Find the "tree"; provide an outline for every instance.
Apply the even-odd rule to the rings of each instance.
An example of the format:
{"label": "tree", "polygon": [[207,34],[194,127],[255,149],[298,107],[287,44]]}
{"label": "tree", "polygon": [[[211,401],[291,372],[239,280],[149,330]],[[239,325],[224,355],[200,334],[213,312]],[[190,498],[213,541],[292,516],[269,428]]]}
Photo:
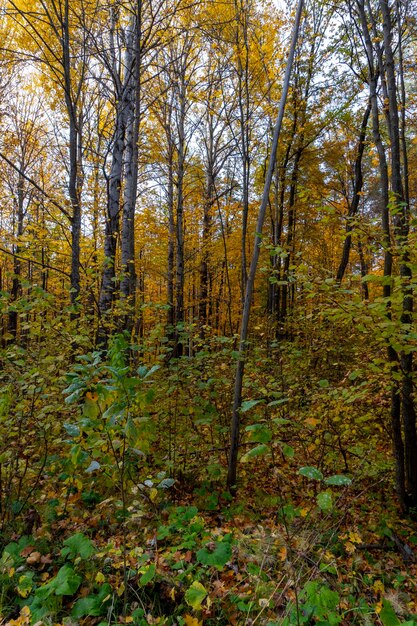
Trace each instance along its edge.
{"label": "tree", "polygon": [[267,174],[265,182],[263,195],[258,217],[252,260],[246,290],[244,307],[242,314],[239,350],[239,358],[235,378],[231,432],[231,439],[229,456],[227,482],[228,488],[233,491],[236,489],[237,465],[239,442],[240,413],[242,402],[242,389],[245,359],[247,348],[247,340],[248,328],[252,297],[256,271],[259,257],[262,232],[265,215],[269,199],[270,188],[275,167],[275,161],[284,113],[286,100],[289,87],[291,71],[296,48],[303,7],[303,0],[299,0],[293,30],[291,45],[289,52],[277,120],[274,130],[274,135]]}
{"label": "tree", "polygon": [[70,206],[71,240],[71,264],[70,297],[72,305],[78,305],[81,287],[80,280],[81,197],[83,179],[82,164],[82,126],[84,113],[83,108],[83,93],[87,68],[87,55],[90,30],[85,27],[84,20],[93,19],[95,7],[91,8],[91,14],[87,13],[83,4],[79,7],[70,4],[69,0],[61,0],[51,2],[40,0],[35,3],[18,2],[7,0],[8,11],[20,28],[20,39],[19,43],[33,61],[38,64],[41,70],[54,85],[57,91],[64,101],[69,140],[68,145],[68,172],[67,189]]}

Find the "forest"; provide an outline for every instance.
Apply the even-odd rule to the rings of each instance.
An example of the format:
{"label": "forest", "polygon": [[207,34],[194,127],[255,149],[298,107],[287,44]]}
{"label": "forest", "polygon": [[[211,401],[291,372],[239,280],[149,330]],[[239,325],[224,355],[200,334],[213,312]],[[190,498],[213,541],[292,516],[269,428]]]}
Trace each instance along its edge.
{"label": "forest", "polygon": [[414,309],[417,277],[417,8],[414,0],[27,0],[0,0],[0,624],[7,626],[115,626],[119,624],[174,626],[417,625],[417,528],[416,329]]}

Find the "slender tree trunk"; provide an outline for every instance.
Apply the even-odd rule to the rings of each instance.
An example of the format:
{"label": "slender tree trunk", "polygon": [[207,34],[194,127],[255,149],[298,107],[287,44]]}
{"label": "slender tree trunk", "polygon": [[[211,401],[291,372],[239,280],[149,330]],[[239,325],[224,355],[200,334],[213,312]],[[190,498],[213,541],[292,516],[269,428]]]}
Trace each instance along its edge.
{"label": "slender tree trunk", "polygon": [[279,315],[278,322],[281,328],[280,333],[282,336],[286,336],[284,329],[284,325],[288,314],[288,310],[290,285],[290,265],[293,260],[294,254],[294,235],[296,219],[295,208],[299,166],[303,148],[302,147],[303,138],[300,138],[301,145],[296,151],[292,173],[291,180],[288,204],[288,219],[286,245],[286,255],[284,261],[282,280],[281,297],[281,305],[279,311]]}
{"label": "slender tree trunk", "polygon": [[214,180],[211,161],[208,165],[207,179],[203,209],[202,253],[200,268],[199,310],[200,335],[204,337],[204,326],[208,324],[209,320],[208,310],[209,288],[209,273],[210,251],[210,246],[212,230],[212,214],[214,199]]}
{"label": "slender tree trunk", "polygon": [[169,137],[168,156],[168,185],[167,194],[168,216],[168,243],[167,276],[167,299],[168,303],[167,320],[167,331],[168,337],[173,338],[173,332],[175,324],[174,289],[175,283],[174,279],[175,251],[175,229],[174,206],[174,149],[172,139],[173,138]]}
{"label": "slender tree trunk", "polygon": [[[15,236],[16,236],[16,243],[14,246],[13,269],[13,275],[11,295],[11,301],[16,302],[22,294],[21,271],[21,261],[20,256],[21,250],[20,241],[23,234],[24,208],[24,181],[23,177],[20,173],[18,177],[17,202],[17,220]],[[18,329],[18,315],[17,310],[11,310],[9,313],[8,330],[12,337],[11,342],[17,341]],[[22,163],[22,171],[24,167]]]}
{"label": "slender tree trunk", "polygon": [[358,250],[360,261],[361,271],[362,283],[361,285],[363,298],[365,301],[369,301],[369,292],[368,283],[364,280],[367,275],[369,270],[367,261],[366,261],[363,244],[359,238],[358,243]]}
{"label": "slender tree trunk", "polygon": [[352,243],[352,231],[353,229],[352,220],[357,214],[359,208],[361,195],[363,184],[362,163],[365,145],[367,127],[372,105],[370,99],[363,115],[357,149],[357,153],[354,166],[354,175],[353,196],[350,202],[348,198],[348,212],[346,224],[346,235],[343,246],[341,259],[339,265],[336,276],[336,282],[340,285],[343,279],[349,260]]}
{"label": "slender tree trunk", "polygon": [[[397,85],[394,54],[392,47],[392,26],[391,11],[387,0],[381,0],[381,9],[383,17],[383,43],[385,55],[385,66],[387,81],[390,127],[391,167],[391,186],[396,209],[394,217],[395,234],[401,259],[400,264],[400,272],[402,291],[402,309],[401,322],[406,339],[413,320],[413,301],[412,274],[408,244],[409,224],[409,208],[405,198],[401,166],[401,148],[399,115],[397,97]],[[406,487],[412,506],[417,506],[417,448],[416,415],[413,397],[413,352],[402,349],[400,359],[402,376],[401,389],[401,404],[404,433]]]}
{"label": "slender tree trunk", "polygon": [[[374,50],[368,26],[368,21],[363,0],[357,0],[357,6],[368,60],[369,72],[369,89],[372,112],[372,126],[373,140],[377,150],[379,163],[381,192],[381,210],[384,252],[384,277],[383,294],[386,305],[386,314],[388,321],[392,320],[391,306],[392,276],[393,257],[392,252],[392,241],[390,229],[389,198],[389,180],[388,167],[385,150],[381,137],[377,91],[378,73],[375,69]],[[401,407],[400,390],[398,382],[399,372],[399,359],[397,353],[388,341],[387,346],[387,359],[391,368],[391,405],[390,414],[396,470],[396,489],[401,508],[406,510],[405,473],[404,460],[405,456],[401,420]],[[380,55],[378,54],[379,71],[383,71]],[[384,77],[382,73],[380,78],[384,83]],[[372,24],[372,16],[370,20]]]}
{"label": "slender tree trunk", "polygon": [[299,0],[287,63],[277,121],[275,126],[270,158],[264,188],[261,205],[259,210],[252,259],[246,288],[245,299],[242,315],[239,349],[239,356],[235,378],[233,407],[227,481],[227,487],[233,493],[236,489],[237,466],[239,443],[240,421],[240,412],[242,400],[242,389],[245,363],[248,346],[247,341],[249,320],[256,272],[260,251],[260,246],[265,215],[269,200],[269,194],[274,171],[279,138],[281,130],[291,73],[303,7],[303,0]]}
{"label": "slender tree trunk", "polygon": [[185,319],[184,314],[184,292],[185,278],[184,255],[184,187],[186,146],[185,129],[186,105],[186,67],[187,63],[186,58],[183,58],[183,65],[180,69],[178,79],[179,83],[178,90],[178,104],[179,106],[178,121],[177,177],[176,184],[177,191],[176,196],[176,215],[175,232],[176,236],[175,289],[175,332],[173,352],[173,357],[178,357],[182,356],[184,349],[180,336]]}
{"label": "slender tree trunk", "polygon": [[[72,210],[71,225],[71,281],[70,298],[72,306],[79,302],[80,288],[80,249],[81,227],[81,214],[79,170],[80,165],[79,158],[81,148],[80,143],[79,123],[81,112],[77,111],[77,98],[73,96],[73,89],[71,77],[71,64],[69,18],[69,0],[65,0],[64,7],[64,15],[62,21],[62,63],[64,78],[65,101],[69,122],[69,174],[68,191]],[[73,310],[73,317],[78,314]]]}

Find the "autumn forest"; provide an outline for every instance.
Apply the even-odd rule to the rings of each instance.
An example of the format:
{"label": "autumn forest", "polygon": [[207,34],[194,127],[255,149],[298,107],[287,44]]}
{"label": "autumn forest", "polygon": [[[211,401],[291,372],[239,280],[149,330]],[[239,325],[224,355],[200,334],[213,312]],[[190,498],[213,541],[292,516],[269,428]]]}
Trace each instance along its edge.
{"label": "autumn forest", "polygon": [[417,476],[415,287],[417,280],[417,9],[413,0],[299,0],[295,3],[267,0],[0,0],[0,624],[15,626],[110,626],[118,624],[182,626],[417,625]]}

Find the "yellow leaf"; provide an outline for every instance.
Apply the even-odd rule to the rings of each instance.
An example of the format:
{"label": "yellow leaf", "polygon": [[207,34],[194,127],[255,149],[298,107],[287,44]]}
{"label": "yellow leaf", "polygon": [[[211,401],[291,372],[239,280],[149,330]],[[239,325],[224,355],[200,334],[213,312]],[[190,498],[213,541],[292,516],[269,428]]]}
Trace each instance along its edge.
{"label": "yellow leaf", "polygon": [[355,544],[359,544],[362,543],[362,539],[358,533],[357,532],[353,532],[351,531],[348,536],[349,536],[350,543],[351,542]]}
{"label": "yellow leaf", "polygon": [[98,572],[95,577],[95,582],[99,584],[105,582],[105,577],[102,572]]}
{"label": "yellow leaf", "polygon": [[171,591],[169,593],[170,598],[174,601],[175,601],[176,591],[174,587],[172,587]]}
{"label": "yellow leaf", "polygon": [[124,583],[122,582],[117,589],[117,594],[120,598],[123,594],[125,589]]}
{"label": "yellow leaf", "polygon": [[154,503],[158,495],[158,492],[156,488],[152,488],[150,491],[150,500]]}
{"label": "yellow leaf", "polygon": [[373,589],[375,593],[379,595],[380,594],[384,592],[385,590],[383,582],[380,580],[376,580],[373,584]]}
{"label": "yellow leaf", "polygon": [[202,626],[202,622],[200,621],[196,618],[188,614],[187,613],[184,617],[184,621],[186,625],[187,626]]}
{"label": "yellow leaf", "polygon": [[319,422],[320,421],[316,418],[310,417],[305,420],[304,419],[304,423],[310,426],[315,427]]}
{"label": "yellow leaf", "polygon": [[287,550],[286,546],[282,546],[279,551],[279,557],[281,561],[285,561],[287,557]]}
{"label": "yellow leaf", "polygon": [[125,623],[132,623],[134,622],[134,618],[131,616],[126,616],[124,620]]}
{"label": "yellow leaf", "polygon": [[13,577],[13,576],[15,572],[15,568],[13,567],[9,569],[8,574],[10,578]]}
{"label": "yellow leaf", "polygon": [[346,541],[345,547],[346,551],[351,554],[355,552],[356,548],[354,544],[349,541],[347,543]]}

